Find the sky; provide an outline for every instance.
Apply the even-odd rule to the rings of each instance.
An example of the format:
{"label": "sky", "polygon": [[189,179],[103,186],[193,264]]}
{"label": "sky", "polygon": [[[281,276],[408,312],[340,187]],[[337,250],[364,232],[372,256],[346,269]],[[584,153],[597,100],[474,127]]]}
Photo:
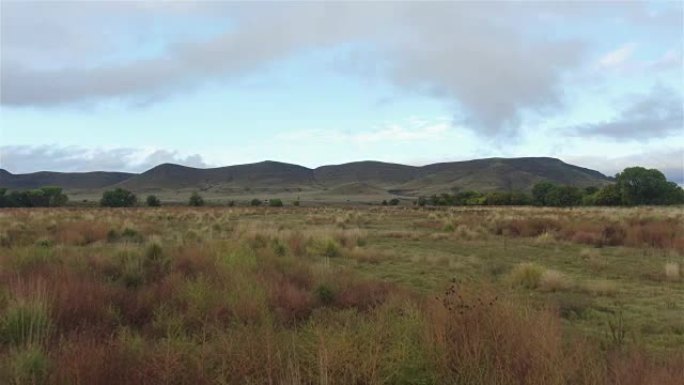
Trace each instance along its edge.
{"label": "sky", "polygon": [[363,160],[377,160],[415,165],[491,157],[549,156],[611,175],[633,165],[657,168],[677,183],[684,183],[684,2],[529,2],[361,2],[23,1],[0,1],[0,167],[12,172],[113,170],[140,172],[167,161],[201,168],[274,160],[312,167]]}

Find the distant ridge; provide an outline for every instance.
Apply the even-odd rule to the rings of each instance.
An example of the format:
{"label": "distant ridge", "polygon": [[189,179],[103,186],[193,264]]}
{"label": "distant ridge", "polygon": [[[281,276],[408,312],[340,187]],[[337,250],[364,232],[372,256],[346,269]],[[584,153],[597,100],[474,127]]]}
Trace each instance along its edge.
{"label": "distant ridge", "polygon": [[569,164],[555,158],[541,157],[520,158],[492,158],[431,164],[422,167],[374,161],[365,161],[323,166],[313,169],[297,165],[273,161],[214,168],[196,168],[172,164],[162,164],[140,174],[116,172],[96,172],[76,173],[42,172],[26,174],[12,174],[0,168],[0,187],[15,189],[36,188],[47,185],[62,186],[66,191],[83,190],[103,190],[108,188],[121,187],[137,192],[198,190],[219,192],[244,191],[303,191],[324,192],[355,195],[376,192],[406,196],[416,196],[436,193],[469,190],[482,191],[530,191],[533,185],[542,180],[581,187],[600,186],[610,183],[611,179],[597,171]]}
{"label": "distant ridge", "polygon": [[4,169],[0,169],[0,187],[14,189],[28,189],[37,188],[45,186],[60,186],[68,190],[85,189],[100,189],[120,182],[130,178],[136,174],[120,172],[105,172],[101,171],[77,173],[61,172],[49,172],[45,171],[25,174],[13,174]]}

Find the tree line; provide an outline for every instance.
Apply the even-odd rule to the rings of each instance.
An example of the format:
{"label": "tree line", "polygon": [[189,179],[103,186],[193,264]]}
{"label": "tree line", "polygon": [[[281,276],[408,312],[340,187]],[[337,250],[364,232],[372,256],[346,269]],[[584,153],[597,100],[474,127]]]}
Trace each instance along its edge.
{"label": "tree line", "polygon": [[0,188],[0,207],[53,207],[64,206],[68,201],[67,195],[63,193],[62,188],[58,187],[47,186],[38,189],[24,190],[19,190],[8,192],[7,188]]}
{"label": "tree line", "polygon": [[[420,196],[413,204],[423,206],[518,205],[528,205],[562,207],[583,206],[625,206],[648,205],[669,205],[684,204],[684,190],[676,184],[667,180],[663,173],[658,170],[639,167],[631,167],[616,175],[614,183],[599,187],[580,188],[573,186],[555,184],[547,181],[536,183],[533,187],[531,193],[497,191],[485,193],[474,191],[465,191],[452,194],[445,193],[428,197]],[[55,207],[67,205],[68,198],[61,188],[49,186],[37,189],[12,191],[0,187],[0,207]],[[138,198],[133,192],[120,188],[103,192],[99,204],[104,207],[130,207],[138,205]],[[263,200],[255,198],[248,203],[252,206],[267,205],[271,207],[284,207],[282,200],[278,199]],[[205,202],[200,193],[194,192],[188,200],[188,205],[195,207],[203,206]],[[152,207],[161,206],[161,201],[156,195],[148,195],[145,201],[146,205]],[[395,198],[388,201],[382,201],[383,205],[395,206],[400,204],[400,200]],[[291,204],[299,206],[299,198]],[[236,202],[230,201],[227,206],[234,206]]]}
{"label": "tree line", "polygon": [[684,204],[684,190],[673,182],[667,181],[666,177],[659,170],[640,167],[631,167],[616,175],[614,183],[600,187],[592,187],[580,188],[573,186],[555,184],[547,181],[543,181],[535,184],[530,194],[519,192],[497,192],[482,193],[474,191],[467,191],[450,194],[445,193],[428,197],[419,197],[415,203],[420,206],[430,205],[435,206],[501,205],[528,205],[562,207],[585,206],[626,206],[649,205],[671,205]]}

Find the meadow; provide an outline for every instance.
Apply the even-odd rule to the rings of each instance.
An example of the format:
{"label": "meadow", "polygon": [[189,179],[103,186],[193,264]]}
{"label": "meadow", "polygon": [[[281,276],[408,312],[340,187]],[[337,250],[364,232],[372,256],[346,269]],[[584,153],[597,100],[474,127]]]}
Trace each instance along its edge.
{"label": "meadow", "polygon": [[559,384],[667,385],[684,383],[684,212],[680,207],[598,208],[475,207],[471,208],[351,207],[213,207],[1,209],[0,214],[0,384],[364,384],[527,384],[550,385]]}

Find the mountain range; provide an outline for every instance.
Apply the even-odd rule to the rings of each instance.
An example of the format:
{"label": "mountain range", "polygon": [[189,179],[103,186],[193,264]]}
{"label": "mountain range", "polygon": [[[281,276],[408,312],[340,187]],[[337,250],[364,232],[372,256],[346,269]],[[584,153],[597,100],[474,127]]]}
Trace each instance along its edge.
{"label": "mountain range", "polygon": [[201,191],[218,195],[248,195],[254,193],[307,193],[317,195],[359,196],[375,196],[392,195],[412,197],[437,193],[472,190],[484,192],[500,190],[529,192],[536,182],[545,181],[581,187],[600,186],[610,183],[612,179],[599,172],[566,163],[556,158],[540,157],[520,158],[492,158],[414,166],[373,161],[365,161],[317,167],[313,169],[297,165],[272,161],[215,168],[195,168],[173,164],[162,164],[139,174],[120,172],[40,172],[16,175],[0,168],[0,187],[12,189],[30,189],[45,186],[61,186],[68,192],[90,191],[94,192],[119,187],[139,192]]}

